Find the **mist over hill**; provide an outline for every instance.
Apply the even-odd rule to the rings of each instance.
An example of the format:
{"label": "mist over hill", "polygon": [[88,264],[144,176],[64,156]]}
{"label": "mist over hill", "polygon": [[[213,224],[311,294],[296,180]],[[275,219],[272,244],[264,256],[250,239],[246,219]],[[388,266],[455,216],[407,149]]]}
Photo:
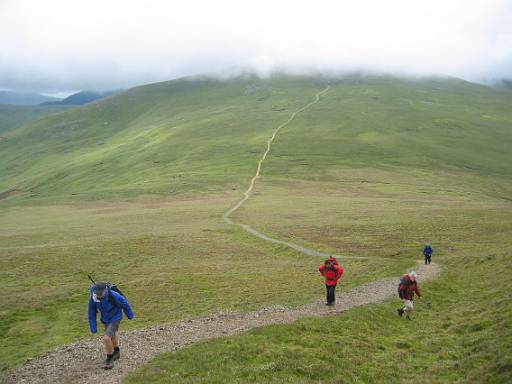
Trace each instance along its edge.
{"label": "mist over hill", "polygon": [[0,104],[25,106],[30,105],[38,105],[44,102],[57,102],[61,99],[54,97],[43,95],[37,93],[31,92],[24,92],[4,91],[0,90]]}

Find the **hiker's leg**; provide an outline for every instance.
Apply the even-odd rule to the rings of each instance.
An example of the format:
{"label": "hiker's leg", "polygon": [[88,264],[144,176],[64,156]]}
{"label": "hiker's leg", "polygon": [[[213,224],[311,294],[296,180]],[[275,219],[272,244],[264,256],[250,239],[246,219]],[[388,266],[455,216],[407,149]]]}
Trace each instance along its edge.
{"label": "hiker's leg", "polygon": [[113,342],[111,337],[105,334],[103,337],[103,341],[107,355],[112,355],[114,350]]}
{"label": "hiker's leg", "polygon": [[117,348],[119,347],[119,343],[118,332],[116,332],[113,337],[111,337],[113,348]]}
{"label": "hiker's leg", "polygon": [[336,285],[333,285],[331,288],[331,302],[334,303],[336,299],[335,293]]}
{"label": "hiker's leg", "polygon": [[326,303],[329,303],[330,289],[329,291],[330,287],[326,284]]}
{"label": "hiker's leg", "polygon": [[413,311],[413,304],[411,300],[405,300],[404,303],[404,311],[406,315],[407,318],[409,318]]}
{"label": "hiker's leg", "polygon": [[327,303],[330,304],[334,303],[335,299],[335,286],[327,286]]}
{"label": "hiker's leg", "polygon": [[104,344],[108,355],[111,355],[114,351],[114,347],[118,347],[118,342],[117,333],[119,326],[120,321],[116,321],[106,324],[104,337],[103,338]]}

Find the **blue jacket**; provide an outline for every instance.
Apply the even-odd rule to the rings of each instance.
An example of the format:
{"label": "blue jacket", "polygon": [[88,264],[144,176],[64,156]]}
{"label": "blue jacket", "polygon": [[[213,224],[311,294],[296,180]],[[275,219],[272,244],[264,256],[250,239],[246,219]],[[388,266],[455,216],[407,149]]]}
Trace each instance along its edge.
{"label": "blue jacket", "polygon": [[[128,319],[132,319],[134,315],[130,306],[125,297],[116,292],[109,289],[106,294],[99,302],[95,302],[92,297],[93,289],[91,286],[90,293],[90,297],[88,307],[88,317],[91,333],[97,333],[97,312],[100,312],[100,319],[102,323],[107,324],[116,321],[120,321],[122,318],[122,311],[124,311]],[[108,295],[112,295],[113,300],[109,300]],[[114,305],[111,301],[115,301],[118,305]]]}
{"label": "blue jacket", "polygon": [[423,254],[426,256],[432,255],[433,251],[432,247],[427,245],[427,246],[424,247]]}

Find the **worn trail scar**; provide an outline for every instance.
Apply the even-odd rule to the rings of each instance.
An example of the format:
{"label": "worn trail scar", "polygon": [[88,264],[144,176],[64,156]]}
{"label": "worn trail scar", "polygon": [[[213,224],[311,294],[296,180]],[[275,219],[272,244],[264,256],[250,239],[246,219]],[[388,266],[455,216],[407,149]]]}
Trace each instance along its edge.
{"label": "worn trail scar", "polygon": [[[254,189],[256,181],[260,176],[262,166],[270,151],[273,142],[280,130],[292,122],[298,114],[304,111],[320,101],[320,97],[330,89],[330,86],[329,86],[315,94],[314,100],[305,105],[291,114],[289,118],[278,126],[266,143],[266,149],[262,156],[258,162],[255,174],[251,180],[248,187],[240,201],[223,214],[224,221],[231,225],[235,225],[240,227],[249,233],[265,241],[283,245],[310,256],[328,257],[330,254],[307,248],[291,242],[274,238],[264,234],[258,231],[247,224],[234,221],[230,216],[236,211],[243,206],[245,202],[249,199]],[[343,258],[366,259],[366,257],[352,256],[343,256]]]}

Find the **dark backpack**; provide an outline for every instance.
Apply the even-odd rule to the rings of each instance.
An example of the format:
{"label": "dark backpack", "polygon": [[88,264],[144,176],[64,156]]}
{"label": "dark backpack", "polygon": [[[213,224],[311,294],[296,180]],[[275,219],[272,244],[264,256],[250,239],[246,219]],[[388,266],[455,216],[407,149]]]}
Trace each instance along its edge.
{"label": "dark backpack", "polygon": [[332,260],[327,260],[324,262],[325,270],[328,271],[330,270],[335,271],[337,263],[336,261]]}
{"label": "dark backpack", "polygon": [[403,290],[400,288],[402,285],[406,287],[410,286],[414,284],[414,282],[409,279],[406,279],[405,276],[407,275],[400,277],[400,282],[397,289],[398,293],[400,299],[405,299],[406,297],[405,293],[405,289]]}
{"label": "dark backpack", "polygon": [[111,291],[113,291],[119,294],[124,297],[126,297],[118,287],[118,286],[109,282],[107,282],[108,300],[111,304],[117,307],[120,307],[121,305],[115,298],[111,293]]}
{"label": "dark backpack", "polygon": [[[108,294],[108,301],[113,305],[117,307],[120,307],[121,305],[115,298],[111,293],[111,291],[113,291],[117,293],[126,298],[126,297],[116,284],[114,284],[110,282],[106,282],[106,287]],[[97,284],[94,280],[90,275],[87,275],[89,279],[94,283],[92,284]]]}

